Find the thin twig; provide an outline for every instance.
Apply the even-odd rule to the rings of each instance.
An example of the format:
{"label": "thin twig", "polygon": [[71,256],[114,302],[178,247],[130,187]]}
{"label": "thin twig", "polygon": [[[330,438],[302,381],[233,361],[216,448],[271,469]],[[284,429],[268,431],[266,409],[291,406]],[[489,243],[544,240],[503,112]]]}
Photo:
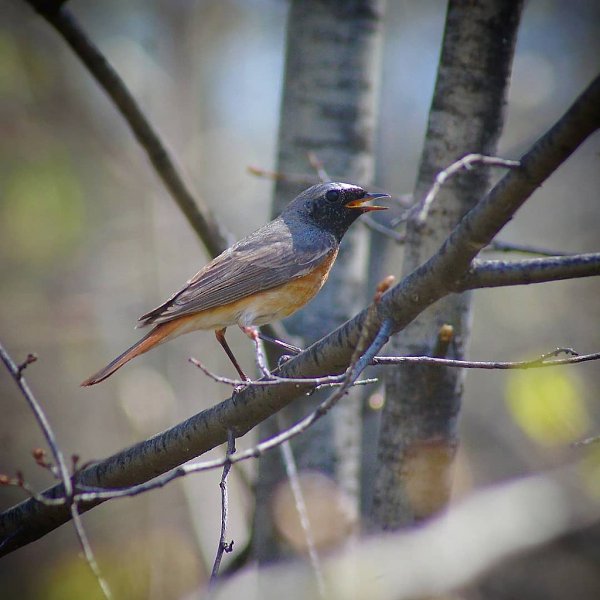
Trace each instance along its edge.
{"label": "thin twig", "polygon": [[379,222],[367,214],[362,216],[361,221],[364,225],[373,231],[380,233],[391,239],[398,244],[403,244],[406,239],[406,234],[403,232],[399,232]]}
{"label": "thin twig", "polygon": [[109,97],[114,105],[126,121],[135,137],[144,149],[155,171],[211,255],[215,256],[224,250],[229,246],[229,237],[208,206],[192,194],[184,182],[167,148],[144,114],[124,82],[105,57],[86,34],[69,10],[46,0],[25,0],[57,30]]}
{"label": "thin twig", "polygon": [[[309,519],[307,507],[300,483],[296,461],[289,440],[283,442],[280,448],[282,455],[282,459],[285,466],[286,475],[290,483],[290,487],[294,500],[294,504],[299,517],[300,523],[303,531],[309,558],[316,580],[319,597],[323,599],[326,597],[325,590],[325,583],[320,560]],[[280,413],[276,416],[281,425]]]}
{"label": "thin twig", "polygon": [[36,354],[32,353],[29,353],[26,358],[22,363],[17,366],[17,377],[20,379],[24,370],[31,364],[37,361],[38,358]]}
{"label": "thin twig", "polygon": [[23,372],[27,365],[35,361],[32,354],[28,355],[26,361],[17,366],[2,345],[0,343],[0,357],[4,363],[20,390],[35,418],[51,450],[59,470],[60,477],[65,487],[65,493],[67,497],[72,496],[73,490],[69,473],[66,462],[58,445],[53,431],[40,405],[37,401],[23,376]]}
{"label": "thin twig", "polygon": [[230,553],[233,549],[233,540],[229,543],[226,542],[228,512],[228,498],[227,479],[232,463],[229,459],[235,452],[235,434],[230,430],[228,430],[228,440],[226,453],[221,480],[219,485],[221,492],[221,526],[219,542],[211,574],[209,585],[211,588],[215,584],[218,574],[222,558],[225,552]]}
{"label": "thin twig", "polygon": [[0,474],[0,485],[5,486],[11,486],[18,487],[24,490],[30,497],[38,502],[47,506],[61,506],[67,502],[63,496],[56,498],[49,498],[42,494],[35,491],[32,486],[27,483],[20,474],[16,477],[10,477],[5,474]]}
{"label": "thin twig", "polygon": [[104,596],[109,600],[113,597],[111,591],[101,573],[84,530],[77,508],[77,502],[74,497],[74,491],[69,471],[65,460],[56,440],[54,433],[44,412],[23,376],[23,372],[27,366],[37,360],[33,354],[29,354],[25,362],[17,366],[0,342],[0,357],[19,388],[35,418],[50,448],[54,458],[59,478],[63,485],[65,502],[69,505],[76,533],[87,563],[90,569],[96,578]]}
{"label": "thin twig", "polygon": [[77,500],[74,497],[70,503],[70,511],[74,526],[86,561],[90,569],[97,580],[102,592],[107,600],[113,599],[112,593],[106,581],[102,575],[88,539],[78,508]]}
{"label": "thin twig", "polygon": [[566,353],[573,354],[574,350],[567,348],[559,348],[552,352],[541,356],[534,360],[522,361],[472,361],[438,358],[423,356],[400,356],[388,357],[382,356],[374,357],[373,365],[411,364],[428,365],[476,369],[496,369],[501,370],[538,368],[576,364],[600,359],[600,352],[580,355],[576,354],[563,359],[555,358],[559,353]]}
{"label": "thin twig", "polygon": [[269,179],[273,181],[283,181],[291,183],[296,183],[300,185],[306,185],[310,186],[315,184],[315,177],[307,174],[293,174],[278,172],[261,168],[256,166],[248,166],[247,171],[252,175]]}
{"label": "thin twig", "polygon": [[326,183],[332,181],[324,166],[323,162],[318,156],[316,152],[310,151],[307,154],[308,159],[311,166],[315,171],[321,183]]}
{"label": "thin twig", "polygon": [[[335,383],[323,383],[316,386],[306,393],[307,396],[311,396],[316,392],[326,388],[333,388],[340,387],[344,382],[337,382]],[[379,382],[379,378],[368,378],[356,380],[352,383],[351,387],[371,385]]]}
{"label": "thin twig", "polygon": [[[248,386],[262,387],[279,385],[283,383],[294,384],[298,386],[311,385],[319,387],[332,386],[337,386],[342,384],[345,378],[345,374],[327,376],[311,378],[289,378],[278,376],[274,372],[270,372],[270,379],[250,380],[233,379],[218,375],[208,369],[203,363],[192,357],[191,356],[188,360],[216,382],[238,388]],[[362,384],[371,383],[375,380],[363,380]]]}
{"label": "thin twig", "polygon": [[571,447],[582,447],[594,444],[600,443],[600,435],[596,435],[594,436],[588,437],[578,441],[571,443]]}
{"label": "thin twig", "polygon": [[434,182],[422,202],[415,207],[419,209],[414,218],[416,225],[423,225],[427,218],[432,203],[447,179],[452,176],[463,170],[469,170],[475,165],[484,164],[489,166],[493,166],[507,168],[515,168],[521,166],[519,161],[505,159],[477,154],[468,154],[437,174]]}

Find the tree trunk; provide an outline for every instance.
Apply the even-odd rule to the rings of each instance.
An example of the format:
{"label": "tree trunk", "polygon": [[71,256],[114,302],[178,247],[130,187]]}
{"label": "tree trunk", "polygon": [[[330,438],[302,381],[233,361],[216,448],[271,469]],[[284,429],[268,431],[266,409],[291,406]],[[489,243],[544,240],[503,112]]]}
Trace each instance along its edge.
{"label": "tree trunk", "polygon": [[[370,183],[373,173],[373,153],[381,35],[382,0],[292,0],[288,19],[286,65],[279,138],[278,172],[287,173],[311,172],[306,153],[315,152],[333,178],[364,184]],[[346,497],[354,504],[354,514],[358,512],[360,435],[358,395],[351,395],[334,411],[301,436],[292,446],[299,469],[317,470],[335,479]],[[309,307],[286,321],[287,330],[305,344],[319,338],[350,317],[364,304],[364,281],[367,232],[356,224],[345,237],[334,268],[325,287]],[[272,516],[272,499],[275,488],[285,477],[280,452],[271,452],[260,460],[255,521],[255,554],[262,563],[281,558],[283,549],[274,532]],[[261,427],[260,437],[264,438],[308,413],[323,398],[316,394],[284,411],[278,420],[272,420]],[[286,181],[277,181],[273,214],[277,213],[305,186]]]}
{"label": "tree trunk", "polygon": [[[449,2],[438,75],[430,112],[427,134],[415,190],[415,200],[423,198],[438,172],[468,153],[495,154],[497,141],[503,124],[505,102],[522,3],[518,1],[486,0],[476,3],[453,0]],[[463,373],[457,369],[416,366],[400,366],[386,372],[386,396],[379,442],[377,470],[373,495],[373,517],[377,528],[393,529],[413,523],[434,514],[447,504],[451,490],[453,461],[458,444],[457,423],[462,397]],[[424,226],[420,226],[414,218],[408,224],[402,275],[407,275],[434,253],[464,214],[478,201],[489,186],[489,169],[479,168],[451,179],[437,196]],[[446,323],[453,327],[453,339],[446,353],[455,358],[463,358],[468,340],[470,319],[470,293],[448,297],[438,302],[412,322],[391,344],[394,355],[431,355],[435,350],[440,329]]]}

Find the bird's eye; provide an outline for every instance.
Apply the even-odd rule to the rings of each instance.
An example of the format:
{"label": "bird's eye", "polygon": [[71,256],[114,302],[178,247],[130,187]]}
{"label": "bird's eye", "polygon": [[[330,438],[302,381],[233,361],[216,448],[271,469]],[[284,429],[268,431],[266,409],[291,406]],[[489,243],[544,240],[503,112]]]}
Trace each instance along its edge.
{"label": "bird's eye", "polygon": [[330,190],[326,192],[325,196],[327,200],[328,201],[333,203],[334,202],[338,201],[340,197],[340,192],[337,190]]}

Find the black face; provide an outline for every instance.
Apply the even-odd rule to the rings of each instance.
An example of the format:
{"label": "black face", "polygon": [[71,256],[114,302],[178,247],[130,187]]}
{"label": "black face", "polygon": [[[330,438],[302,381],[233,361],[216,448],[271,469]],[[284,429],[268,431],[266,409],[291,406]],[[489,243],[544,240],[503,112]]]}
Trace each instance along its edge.
{"label": "black face", "polygon": [[383,210],[385,207],[380,207],[364,205],[368,200],[379,197],[387,197],[387,194],[370,194],[361,188],[350,184],[334,182],[315,185],[301,193],[287,208],[286,212],[290,210],[297,210],[303,218],[308,218],[311,222],[332,233],[340,240],[349,227],[361,214],[374,210]]}

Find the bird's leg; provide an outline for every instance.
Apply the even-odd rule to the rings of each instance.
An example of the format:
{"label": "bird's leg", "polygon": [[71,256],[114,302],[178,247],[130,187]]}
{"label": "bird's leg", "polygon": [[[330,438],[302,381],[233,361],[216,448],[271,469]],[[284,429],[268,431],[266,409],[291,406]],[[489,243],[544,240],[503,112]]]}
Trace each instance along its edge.
{"label": "bird's leg", "polygon": [[239,326],[242,332],[248,336],[252,341],[256,341],[260,336],[258,329],[256,327],[240,325]]}
{"label": "bird's leg", "polygon": [[256,357],[258,366],[263,376],[269,379],[273,377],[267,366],[267,361],[260,343],[260,334],[257,328],[243,325],[239,325],[240,329],[254,342]]}
{"label": "bird's leg", "polygon": [[249,381],[249,379],[242,370],[238,363],[225,338],[225,334],[226,328],[222,328],[224,329],[215,330],[215,334],[216,338],[221,345],[235,368],[243,381]]}

